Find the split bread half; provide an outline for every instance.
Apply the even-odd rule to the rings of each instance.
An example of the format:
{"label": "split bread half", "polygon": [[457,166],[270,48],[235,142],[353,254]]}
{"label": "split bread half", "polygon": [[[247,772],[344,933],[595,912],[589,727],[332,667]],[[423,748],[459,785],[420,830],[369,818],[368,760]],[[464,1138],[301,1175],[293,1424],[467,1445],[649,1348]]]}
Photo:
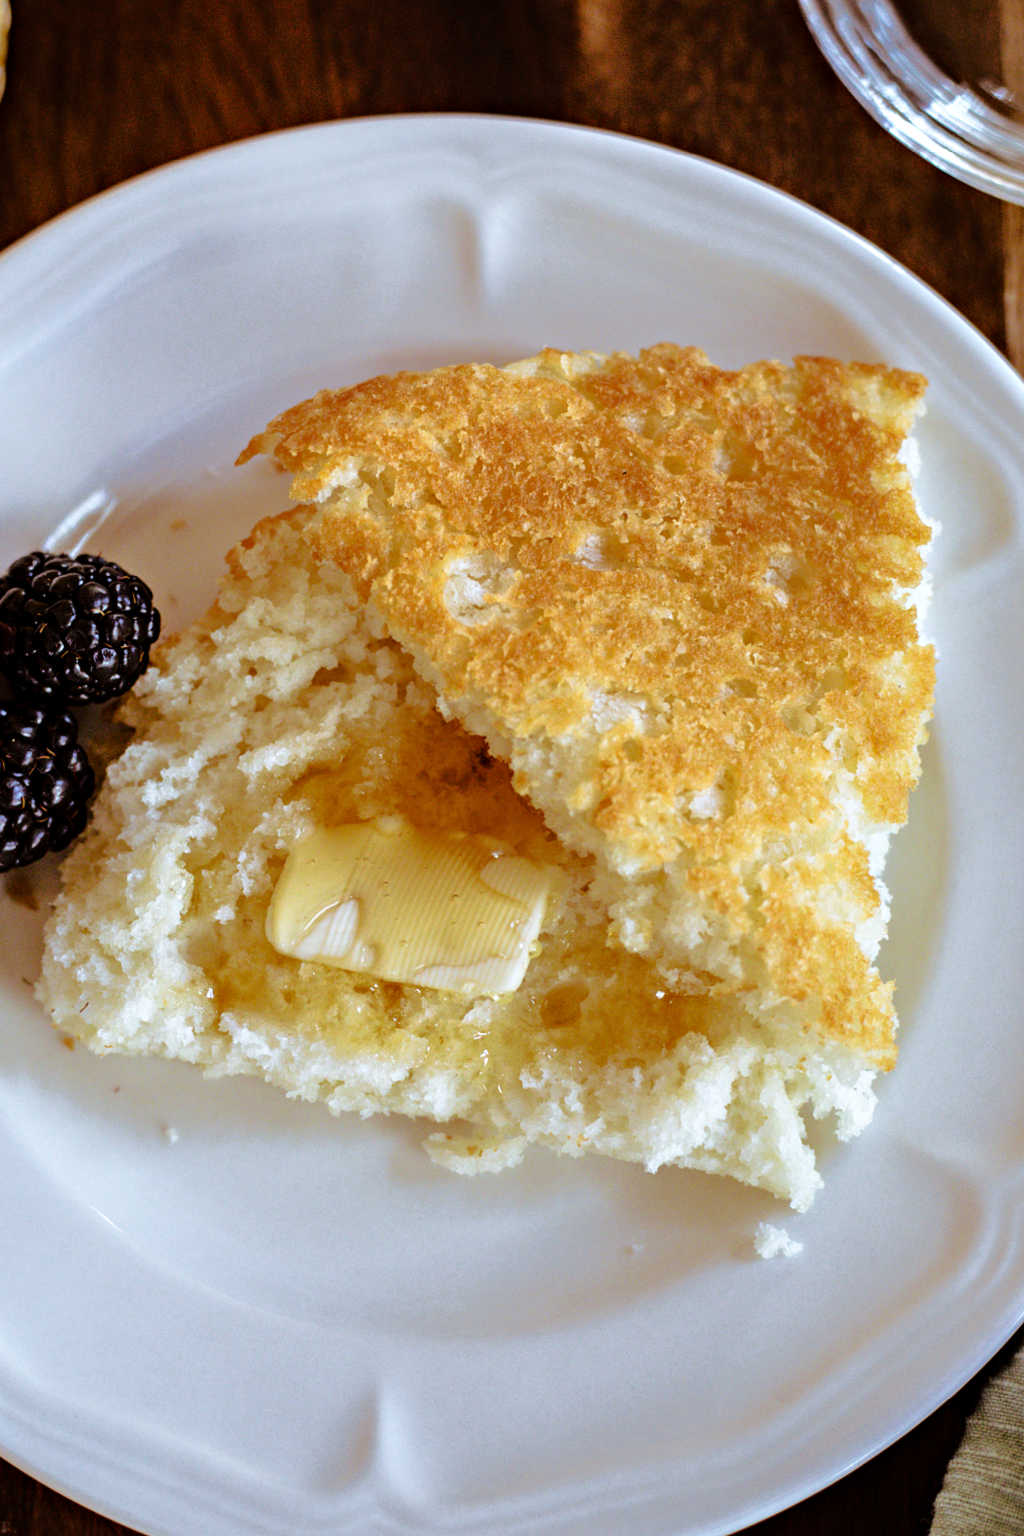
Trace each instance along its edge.
{"label": "split bread half", "polygon": [[891,832],[904,821],[932,702],[934,655],[918,634],[929,529],[919,516],[901,450],[924,396],[920,376],[811,358],[726,372],[697,352],[664,345],[633,357],[548,353],[509,368],[459,367],[374,381],[349,391],[322,394],[284,414],[246,451],[270,451],[294,475],[293,496],[322,510],[313,534],[320,555],[351,572],[361,596],[436,692],[441,711],[482,735],[565,846],[597,860],[599,895],[619,945],[657,964],[667,987],[735,996],[763,1020],[784,1016],[887,1067],[895,1056],[892,998],[872,965],[889,915],[881,874]]}
{"label": "split bread half", "polygon": [[[261,524],[233,554],[216,606],[192,631],[163,645],[123,711],[135,738],[109,770],[88,831],[63,864],[63,888],[47,930],[40,994],[58,1027],[101,1051],[149,1052],[196,1062],[213,1073],[249,1072],[334,1110],[425,1116],[431,1154],[462,1172],[509,1166],[532,1144],[726,1173],[806,1208],[820,1183],[807,1122],[826,1119],[843,1139],[862,1130],[874,1110],[873,1075],[894,1059],[892,1000],[872,961],[888,913],[880,869],[889,834],[904,817],[931,700],[932,656],[916,630],[926,537],[899,454],[924,390],[916,376],[813,359],[722,374],[696,352],[658,347],[636,359],[551,354],[505,369],[466,367],[376,381],[295,407],[256,441],[294,472],[298,509]],[[266,939],[267,910],[289,852],[312,831],[395,815],[423,830],[485,834],[560,875],[521,985],[509,993],[471,997],[282,956]]]}

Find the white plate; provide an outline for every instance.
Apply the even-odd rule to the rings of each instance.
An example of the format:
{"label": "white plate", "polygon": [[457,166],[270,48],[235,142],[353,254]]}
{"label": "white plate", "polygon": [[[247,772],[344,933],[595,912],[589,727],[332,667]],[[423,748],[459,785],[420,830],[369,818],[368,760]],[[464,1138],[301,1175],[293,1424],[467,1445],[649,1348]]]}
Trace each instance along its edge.
{"label": "white plate", "polygon": [[937,722],[911,820],[893,855],[896,919],[884,964],[899,982],[904,1052],[867,1136],[825,1157],[827,1186],[810,1215],[787,1222],[806,1247],[795,1261],[756,1261],[750,1241],[758,1219],[787,1220],[768,1198],[713,1178],[533,1155],[519,1171],[464,1182],[431,1166],[410,1123],[337,1120],[249,1081],[207,1083],[184,1066],[97,1058],[63,1049],[30,999],[41,919],[21,904],[5,902],[0,1057],[0,1412],[4,1454],[49,1482],[147,1532],[202,1536],[357,1532],[705,1533],[730,1531],[810,1493],[897,1437],[966,1379],[1017,1326],[1024,1301],[1024,1033],[1020,1026],[1024,933],[1021,659],[1024,388],[999,355],[945,304],[877,250],[774,190],[662,148],[570,128],[475,118],[416,118],[329,124],[239,145],[159,171],[61,217],[0,260],[1,560],[48,537],[120,556],[151,580],[173,625],[210,595],[223,549],[258,515],[283,503],[283,481],[264,465],[232,470],[233,455],[270,413],[313,389],[403,365],[527,354],[542,346],[632,348],[664,338],[699,343],[722,364],[814,350],[917,367],[932,376],[922,495],[943,524],[933,622],[943,651]]}

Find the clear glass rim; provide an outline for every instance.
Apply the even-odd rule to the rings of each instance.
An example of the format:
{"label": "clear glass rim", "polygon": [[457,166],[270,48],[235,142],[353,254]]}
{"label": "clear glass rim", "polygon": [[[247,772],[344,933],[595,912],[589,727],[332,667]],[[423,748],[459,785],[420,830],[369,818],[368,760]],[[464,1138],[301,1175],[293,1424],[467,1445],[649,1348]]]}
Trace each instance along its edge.
{"label": "clear glass rim", "polygon": [[799,0],[805,19],[821,51],[844,84],[868,112],[899,141],[957,179],[1008,201],[1024,205],[1024,123],[1017,123],[970,85],[956,82],[935,66],[906,30],[890,0]]}

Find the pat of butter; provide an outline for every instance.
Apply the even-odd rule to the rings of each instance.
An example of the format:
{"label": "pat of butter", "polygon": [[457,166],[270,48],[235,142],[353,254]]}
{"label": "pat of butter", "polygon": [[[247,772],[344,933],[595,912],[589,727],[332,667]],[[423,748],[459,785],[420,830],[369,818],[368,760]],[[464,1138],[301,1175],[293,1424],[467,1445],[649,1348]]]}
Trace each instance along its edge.
{"label": "pat of butter", "polygon": [[316,831],[292,849],[274,891],[266,919],[266,938],[280,953],[390,980],[473,995],[513,992],[523,980],[557,872],[516,855],[511,849],[481,835],[417,830],[398,816]]}

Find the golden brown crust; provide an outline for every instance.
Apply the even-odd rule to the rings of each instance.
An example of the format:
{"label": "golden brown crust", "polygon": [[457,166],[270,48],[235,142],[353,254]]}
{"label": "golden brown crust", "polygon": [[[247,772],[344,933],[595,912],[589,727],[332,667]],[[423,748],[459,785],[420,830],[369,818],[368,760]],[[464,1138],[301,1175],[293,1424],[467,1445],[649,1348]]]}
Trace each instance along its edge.
{"label": "golden brown crust", "polygon": [[836,811],[840,779],[869,825],[903,822],[933,688],[933,653],[920,643],[909,597],[921,582],[927,534],[898,454],[926,387],[919,375],[813,357],[720,371],[697,350],[664,345],[630,358],[548,353],[506,370],[480,365],[380,378],[346,391],[323,393],[281,415],[243,454],[270,450],[294,476],[294,498],[325,504],[317,535],[323,554],[342,563],[453,710],[511,749],[519,789],[551,809],[526,763],[536,749],[552,748],[578,841],[624,872],[670,871],[717,914],[734,943],[755,950],[771,996],[809,1005],[809,1019],[889,1064],[894,1020],[887,992],[855,939],[878,905],[864,845]]}

